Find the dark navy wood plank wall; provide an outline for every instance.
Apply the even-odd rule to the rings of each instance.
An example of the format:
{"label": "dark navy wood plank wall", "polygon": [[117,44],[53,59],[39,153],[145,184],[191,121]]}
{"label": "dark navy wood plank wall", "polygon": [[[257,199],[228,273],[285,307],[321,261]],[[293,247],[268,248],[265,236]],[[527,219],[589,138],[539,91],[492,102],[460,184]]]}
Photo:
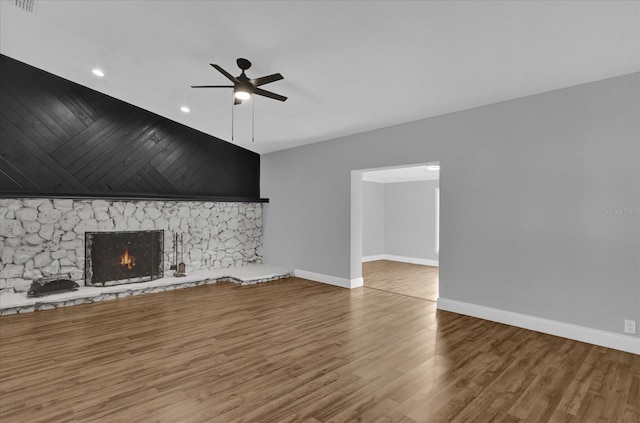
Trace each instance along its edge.
{"label": "dark navy wood plank wall", "polygon": [[0,54],[0,192],[34,195],[50,195],[63,194],[101,196],[215,197],[234,198],[259,198],[260,155],[114,98],[7,57]]}

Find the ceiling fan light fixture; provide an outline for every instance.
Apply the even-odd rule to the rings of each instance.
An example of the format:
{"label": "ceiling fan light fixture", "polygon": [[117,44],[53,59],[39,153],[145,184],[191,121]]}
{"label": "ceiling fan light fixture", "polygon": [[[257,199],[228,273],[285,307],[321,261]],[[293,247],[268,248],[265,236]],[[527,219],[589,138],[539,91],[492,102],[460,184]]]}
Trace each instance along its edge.
{"label": "ceiling fan light fixture", "polygon": [[247,100],[251,98],[251,96],[250,92],[243,90],[236,90],[234,94],[235,98],[239,100]]}

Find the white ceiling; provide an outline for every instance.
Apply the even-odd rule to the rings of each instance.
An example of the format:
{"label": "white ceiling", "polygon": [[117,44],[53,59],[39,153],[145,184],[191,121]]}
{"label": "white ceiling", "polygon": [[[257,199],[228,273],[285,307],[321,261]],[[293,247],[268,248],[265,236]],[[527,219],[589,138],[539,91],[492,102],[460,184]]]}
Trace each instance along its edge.
{"label": "white ceiling", "polygon": [[[634,1],[502,1],[297,1],[120,1],[36,1],[34,14],[14,7],[14,0],[2,0],[0,7],[0,52],[9,56],[146,109],[228,141],[231,137],[231,92],[224,90],[190,89],[191,84],[227,84],[228,80],[208,65],[215,62],[237,76],[236,57],[246,57],[254,63],[248,74],[251,78],[279,72],[286,78],[263,87],[289,97],[285,103],[259,97],[255,101],[255,143],[251,143],[251,105],[237,106],[235,144],[262,153],[305,144],[634,72],[640,70],[640,2]],[[97,65],[107,74],[100,80],[90,72]],[[188,115],[179,110],[184,104],[192,110]]]}
{"label": "white ceiling", "polygon": [[[426,164],[423,165],[387,168],[365,171],[362,172],[362,179],[365,181],[380,183],[396,183],[401,182],[424,181],[439,180],[440,171],[433,171],[428,169]],[[438,164],[437,162],[429,163],[430,164]]]}

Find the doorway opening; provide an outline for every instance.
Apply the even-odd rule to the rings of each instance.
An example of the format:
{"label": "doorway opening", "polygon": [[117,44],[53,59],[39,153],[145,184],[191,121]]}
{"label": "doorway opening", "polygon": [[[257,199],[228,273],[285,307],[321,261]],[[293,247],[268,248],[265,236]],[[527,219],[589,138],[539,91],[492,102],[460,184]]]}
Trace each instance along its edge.
{"label": "doorway opening", "polygon": [[361,277],[365,287],[414,297],[434,302],[438,299],[439,281],[439,194],[440,182],[439,161],[394,167],[352,171],[352,271],[360,270],[356,277]]}

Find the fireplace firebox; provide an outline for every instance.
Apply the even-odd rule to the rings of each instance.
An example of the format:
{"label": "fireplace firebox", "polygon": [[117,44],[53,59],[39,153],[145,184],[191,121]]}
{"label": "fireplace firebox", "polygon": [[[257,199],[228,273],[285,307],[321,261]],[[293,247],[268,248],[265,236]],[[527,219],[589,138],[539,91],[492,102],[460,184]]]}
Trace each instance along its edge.
{"label": "fireplace firebox", "polygon": [[85,286],[108,286],[149,281],[163,277],[164,237],[164,230],[152,230],[148,231],[93,232],[85,232]]}

